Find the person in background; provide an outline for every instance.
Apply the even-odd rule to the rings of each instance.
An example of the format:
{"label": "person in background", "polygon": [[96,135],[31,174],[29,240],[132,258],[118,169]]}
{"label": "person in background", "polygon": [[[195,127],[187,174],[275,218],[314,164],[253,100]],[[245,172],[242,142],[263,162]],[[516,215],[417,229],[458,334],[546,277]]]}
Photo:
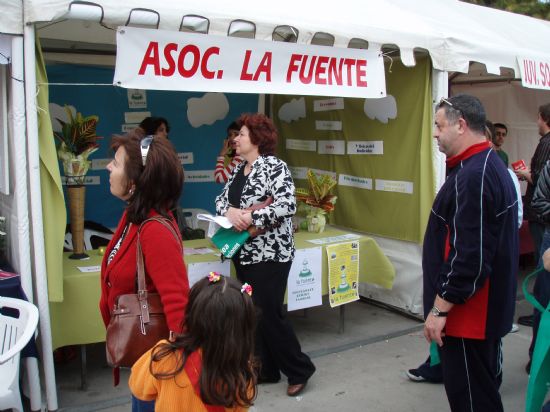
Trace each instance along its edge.
{"label": "person in background", "polygon": [[[530,233],[534,244],[534,254],[536,265],[540,261],[540,257],[539,253],[541,249],[545,226],[531,206],[532,200],[539,176],[545,164],[550,158],[550,102],[539,107],[537,120],[538,132],[541,137],[531,160],[530,169],[518,170],[514,172],[520,180],[526,180],[528,183],[524,199],[524,219],[528,220]],[[518,323],[522,325],[529,326],[533,326],[533,315],[518,317]]]}
{"label": "person in background", "polygon": [[162,137],[167,139],[170,131],[170,127],[168,122],[166,118],[160,117],[146,117],[138,126],[143,130],[145,135],[152,135]]}
{"label": "person in background", "polygon": [[236,280],[211,272],[209,276],[198,281],[191,289],[185,319],[186,331],[173,342],[161,341],[134,364],[129,380],[129,386],[134,396],[144,400],[155,400],[155,410],[160,411],[209,411],[208,406],[216,406],[217,410],[234,411],[247,411],[256,396],[256,379],[253,360],[255,324],[256,322],[254,304],[250,295],[251,289]]}
{"label": "person in background", "polygon": [[502,363],[501,338],[511,330],[514,313],[517,283],[516,276],[519,254],[517,198],[516,190],[503,162],[491,148],[485,137],[485,111],[479,99],[469,95],[461,94],[441,101],[436,107],[434,136],[441,152],[445,154],[448,171],[446,180],[434,200],[423,243],[423,303],[425,319],[424,334],[428,342],[436,342],[439,347],[444,384],[451,411],[504,411],[499,391],[502,380]]}
{"label": "person in background", "polygon": [[[111,147],[115,154],[114,159],[107,165],[111,193],[127,204],[114,235],[106,249],[101,268],[101,295],[99,305],[104,325],[108,326],[116,300],[119,295],[136,293],[136,278],[137,268],[136,259],[138,230],[144,221],[151,217],[163,217],[177,230],[177,226],[170,211],[178,200],[181,192],[183,181],[183,172],[173,147],[169,140],[160,137],[144,136],[138,128],[124,135],[113,137]],[[175,238],[172,232],[159,221],[150,221],[143,224],[140,233],[140,241],[144,258],[148,291],[159,293],[170,332],[172,337],[182,332],[184,327],[184,316],[188,298],[189,286],[185,264],[183,259],[181,237]],[[133,398],[133,411],[152,411],[153,404],[147,405]],[[118,376],[115,369],[115,385]]]}
{"label": "person in background", "polygon": [[507,135],[508,131],[507,126],[502,123],[494,123],[494,132],[492,135],[492,139],[493,147],[499,156],[504,162],[507,167],[509,166],[509,158],[507,154],[503,149],[502,146]]}
{"label": "person in background", "polygon": [[227,137],[224,139],[222,148],[217,158],[214,174],[216,183],[226,183],[236,167],[236,166],[242,162],[242,157],[235,152],[235,138],[239,135],[240,127],[236,122],[232,122],[227,129]]}
{"label": "person in background", "polygon": [[[283,305],[288,278],[295,250],[291,217],[296,213],[295,187],[288,166],[274,155],[278,136],[277,131],[271,119],[262,114],[246,114],[239,117],[240,132],[235,141],[236,153],[244,159],[235,169],[221,193],[216,199],[216,211],[218,215],[226,216],[237,231],[244,231],[252,226],[261,230],[257,236],[249,238],[232,259],[238,279],[251,285],[254,291],[253,300],[260,311],[260,315],[256,337],[256,354],[261,360],[259,383],[279,382],[281,372],[288,377],[287,396],[295,396],[302,392],[308,381],[315,371],[315,367],[308,356],[302,352],[300,344],[284,312]],[[271,197],[272,203],[252,211],[253,206],[265,203]]]}

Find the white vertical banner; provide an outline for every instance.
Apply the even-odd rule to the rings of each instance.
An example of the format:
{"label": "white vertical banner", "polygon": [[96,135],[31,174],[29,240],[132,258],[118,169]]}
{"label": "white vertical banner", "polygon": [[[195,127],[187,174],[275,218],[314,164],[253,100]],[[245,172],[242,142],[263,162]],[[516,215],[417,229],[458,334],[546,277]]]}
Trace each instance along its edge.
{"label": "white vertical banner", "polygon": [[287,294],[288,311],[296,310],[321,305],[322,301],[322,247],[314,247],[316,248],[300,249],[296,250],[295,257],[288,278]]}
{"label": "white vertical banner", "polygon": [[[382,98],[386,96],[384,64],[381,51],[360,49],[320,46],[239,38],[130,27],[118,27],[117,32],[117,48],[114,84],[125,88],[214,92],[235,92],[333,96],[367,98]],[[331,104],[327,108],[334,109]]]}

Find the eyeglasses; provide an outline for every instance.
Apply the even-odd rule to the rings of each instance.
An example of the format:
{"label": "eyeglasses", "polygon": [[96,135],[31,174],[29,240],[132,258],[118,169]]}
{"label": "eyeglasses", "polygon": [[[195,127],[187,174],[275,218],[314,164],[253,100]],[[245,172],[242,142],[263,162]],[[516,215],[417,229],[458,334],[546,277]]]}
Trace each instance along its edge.
{"label": "eyeglasses", "polygon": [[142,163],[144,167],[146,165],[146,161],[150,146],[153,140],[154,136],[152,135],[148,135],[141,140],[140,145],[141,154],[142,158]]}

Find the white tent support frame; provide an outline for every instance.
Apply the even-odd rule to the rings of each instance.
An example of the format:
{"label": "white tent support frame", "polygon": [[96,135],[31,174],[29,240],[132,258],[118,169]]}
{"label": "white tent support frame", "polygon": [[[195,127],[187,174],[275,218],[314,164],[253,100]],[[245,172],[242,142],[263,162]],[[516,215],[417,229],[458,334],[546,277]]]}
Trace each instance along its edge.
{"label": "white tent support frame", "polygon": [[35,30],[33,25],[26,25],[24,31],[25,83],[27,139],[28,164],[30,192],[31,226],[36,293],[36,301],[40,314],[40,322],[42,363],[45,377],[46,395],[49,410],[57,410],[58,406],[53,356],[48,293],[42,212],[38,131],[36,96],[37,92],[35,46]]}
{"label": "white tent support frame", "polygon": [[[13,149],[18,167],[14,168],[14,174],[17,217],[18,249],[17,255],[19,259],[18,264],[23,289],[30,302],[34,302],[31,262],[29,227],[27,179],[27,157],[25,152],[26,132],[26,121],[25,88],[23,80],[25,76],[24,65],[23,38],[19,36],[13,36],[12,43],[11,90],[11,103],[13,142]],[[32,410],[40,410],[41,406],[40,385],[38,362],[36,358],[29,357],[24,359],[26,370],[26,378],[28,383],[30,395],[30,405]],[[43,319],[44,314],[40,313],[40,318]],[[45,322],[49,329],[49,321]]]}

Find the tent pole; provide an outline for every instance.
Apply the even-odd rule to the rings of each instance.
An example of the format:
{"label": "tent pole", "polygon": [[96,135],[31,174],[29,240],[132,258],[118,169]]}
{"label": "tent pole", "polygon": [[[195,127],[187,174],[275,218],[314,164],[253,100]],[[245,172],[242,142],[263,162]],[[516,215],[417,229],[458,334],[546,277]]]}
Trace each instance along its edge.
{"label": "tent pole", "polygon": [[[433,109],[443,97],[448,97],[449,93],[449,77],[447,72],[435,69],[432,69],[432,91]],[[435,179],[435,193],[437,193],[445,180],[446,169],[445,160],[445,156],[439,150],[435,139],[433,139],[433,156]]]}
{"label": "tent pole", "polygon": [[30,196],[32,224],[31,224],[34,255],[35,282],[38,308],[40,312],[40,324],[42,359],[44,370],[48,410],[57,410],[58,407],[53,356],[47,280],[46,275],[46,265],[44,247],[44,236],[42,216],[42,206],[40,180],[40,167],[36,92],[37,90],[36,77],[35,32],[34,25],[25,25],[24,34],[25,77],[26,83],[25,91],[26,99],[27,133],[27,145],[29,168]]}
{"label": "tent pole", "polygon": [[[15,211],[17,218],[17,246],[18,250],[17,257],[17,270],[20,274],[22,287],[29,301],[34,302],[33,294],[29,226],[27,176],[27,162],[25,146],[26,132],[24,69],[23,38],[15,35],[12,39],[11,88],[11,131],[14,157],[11,169],[14,176],[14,183]],[[26,376],[28,380],[30,393],[30,406],[33,411],[40,410],[42,406],[38,362],[36,358],[25,358]]]}
{"label": "tent pole", "polygon": [[27,180],[27,162],[25,146],[26,130],[24,77],[23,37],[14,36],[12,40],[11,87],[11,130],[14,158],[10,169],[13,173],[14,179],[14,190],[17,218],[18,260],[15,269],[20,273],[22,286],[27,298],[32,302],[33,298],[29,227]]}

